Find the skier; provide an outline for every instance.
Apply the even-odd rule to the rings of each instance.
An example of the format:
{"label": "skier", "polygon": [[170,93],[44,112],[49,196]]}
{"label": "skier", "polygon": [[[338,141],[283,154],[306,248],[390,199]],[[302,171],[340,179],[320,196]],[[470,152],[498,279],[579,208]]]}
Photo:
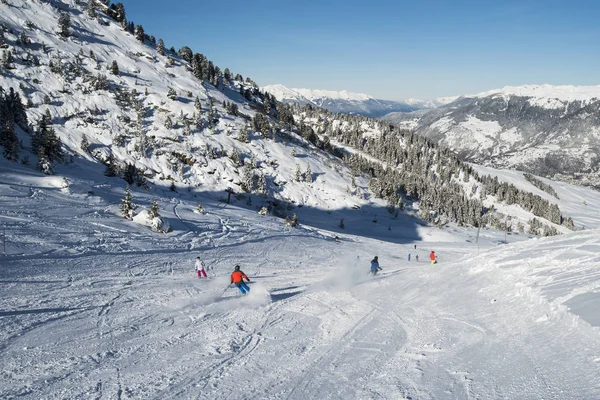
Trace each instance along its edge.
{"label": "skier", "polygon": [[250,282],[250,280],[243,271],[240,270],[240,266],[236,264],[234,271],[231,275],[230,284],[235,284],[243,295],[244,294],[249,293],[250,289],[243,280]]}
{"label": "skier", "polygon": [[198,277],[201,279],[203,275],[205,279],[206,277],[207,279],[207,275],[205,271],[205,267],[203,262],[202,261],[199,256],[196,258],[195,266],[197,271]]}
{"label": "skier", "polygon": [[415,257],[417,263],[419,261],[419,257],[418,253]]}
{"label": "skier", "polygon": [[411,259],[411,255],[412,254],[408,253],[408,261],[412,260]]}
{"label": "skier", "polygon": [[437,262],[436,259],[437,258],[434,251],[432,250],[430,254],[430,256],[431,264],[435,264]]}
{"label": "skier", "polygon": [[375,256],[371,262],[371,273],[374,275],[376,275],[379,270],[383,270],[382,269],[379,265],[378,258],[378,256]]}

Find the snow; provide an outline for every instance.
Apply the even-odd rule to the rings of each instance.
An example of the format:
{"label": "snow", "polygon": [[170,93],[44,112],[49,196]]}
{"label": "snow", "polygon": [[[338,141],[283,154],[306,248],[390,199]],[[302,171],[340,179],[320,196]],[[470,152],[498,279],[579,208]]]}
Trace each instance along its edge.
{"label": "snow", "polygon": [[[289,88],[281,84],[267,85],[262,87],[262,90],[272,94],[277,100],[285,102],[290,101],[297,102],[302,104],[309,103],[321,104],[327,100],[343,100],[347,101],[360,102],[372,100],[376,100],[373,96],[366,94],[349,92],[345,90],[339,91],[335,91],[300,88]],[[410,98],[401,102],[407,105],[415,106],[421,109],[434,108],[451,103],[462,96],[448,96],[446,97],[441,97],[431,100],[423,100]]]}
{"label": "snow", "polygon": [[[81,15],[71,16],[81,35],[91,40],[55,38],[57,11],[46,3],[21,2],[1,15],[8,25],[18,30],[29,19],[38,26],[26,32],[33,41],[74,55],[85,45],[83,65],[90,68],[89,49],[106,64],[117,58],[122,75],[107,78],[128,88],[149,89],[145,104],[154,111],[144,118],[161,151],[192,154],[198,163],[175,171],[167,153],[142,157],[131,147],[111,146],[117,132],[125,128],[117,117],[136,114],[122,110],[108,92],[58,94],[63,82],[46,68],[16,69],[0,78],[0,86],[18,88],[25,72],[40,79],[30,117],[39,117],[47,108],[57,120],[91,106],[106,111],[95,126],[77,126],[75,118],[53,126],[73,155],[73,163],[55,165],[57,176],[46,176],[27,166],[0,159],[0,394],[5,399],[245,399],[379,398],[400,399],[541,398],[600,399],[600,327],[596,311],[600,303],[600,201],[596,191],[553,181],[561,210],[582,230],[551,238],[448,225],[440,229],[417,219],[412,208],[396,217],[388,212],[383,201],[371,198],[365,178],[356,178],[358,187],[347,193],[350,172],[340,161],[323,154],[293,136],[285,142],[259,139],[244,144],[231,137],[247,120],[224,115],[221,104],[233,98],[195,80],[178,60],[173,67],[112,23],[103,27]],[[282,218],[257,213],[265,199],[235,193],[227,204],[225,191],[240,175],[228,159],[212,159],[204,152],[208,146],[253,155],[278,185],[274,196],[300,218],[298,228],[285,227]],[[125,186],[123,179],[105,177],[101,162],[79,149],[82,133],[88,137],[93,151],[104,153],[110,145],[118,157],[152,173],[148,189],[131,186],[136,215],[132,221],[121,218],[119,209]],[[217,127],[183,137],[181,130],[164,128],[165,117],[194,113],[193,98],[185,94],[189,90],[206,104],[210,96],[222,117]],[[230,271],[238,263],[250,278],[251,293],[245,297],[228,285]],[[552,200],[551,196],[528,183],[519,172],[478,168]],[[156,200],[162,222],[171,232],[156,232],[146,212]],[[295,165],[310,167],[315,179],[310,184],[294,182]],[[204,259],[210,279],[198,279],[193,265],[197,255]],[[378,254],[383,271],[374,277],[368,274],[369,260]],[[178,90],[178,101],[164,100],[169,85]],[[57,94],[51,106],[40,104],[45,94]],[[177,177],[177,192],[169,191],[169,176]],[[440,261],[432,266],[427,260],[432,249]],[[240,111],[251,117],[254,111],[240,106]],[[377,133],[365,127],[367,137]]]}
{"label": "snow", "polygon": [[306,99],[312,102],[319,102],[320,100],[327,99],[353,101],[364,101],[371,100],[374,98],[368,94],[354,93],[344,90],[340,91],[320,90],[297,88],[288,88],[280,84],[276,84],[274,85],[265,85],[262,89],[274,95],[277,99],[281,101],[289,99],[294,99],[299,100]]}
{"label": "snow", "polygon": [[[304,207],[298,228],[286,228],[280,219],[240,207],[236,201],[229,205],[199,191],[175,193],[157,187],[149,192],[133,188],[134,203],[147,206],[159,198],[160,214],[174,230],[164,235],[117,215],[122,190],[111,181],[77,169],[69,171],[69,191],[61,190],[63,179],[45,176],[4,161],[0,170],[0,220],[6,229],[6,254],[0,258],[0,351],[3,362],[0,371],[0,397],[29,399],[90,398],[271,398],[407,398],[430,399],[485,398],[550,398],[591,399],[600,397],[600,322],[596,316],[600,300],[600,201],[594,190],[553,182],[562,207],[587,229],[543,240],[519,233],[505,236],[503,232],[451,226],[439,229],[405,218],[395,220],[375,208],[379,222],[365,222],[364,210],[337,210],[333,216],[322,209]],[[238,263],[250,278],[251,295],[244,297],[227,285],[230,271]],[[516,171],[495,171],[502,178],[532,190],[532,186]],[[193,265],[198,254],[207,264],[209,280],[198,279]],[[378,254],[383,271],[376,277],[368,275],[369,259]],[[345,231],[323,221],[345,219]],[[427,256],[434,249],[440,262],[431,266]],[[194,212],[199,201],[206,213]],[[393,235],[383,236],[390,225]]]}
{"label": "snow", "polygon": [[479,93],[474,97],[503,96],[507,96],[532,97],[529,101],[531,105],[549,109],[553,109],[565,107],[569,102],[576,101],[588,102],[594,99],[600,99],[600,85],[592,86],[582,86],[562,85],[556,86],[547,84],[539,85],[507,86],[501,89],[492,90]]}
{"label": "snow", "polygon": [[406,104],[418,106],[420,108],[436,108],[453,102],[463,96],[448,96],[444,97],[439,97],[432,100],[425,100],[410,98],[404,101]]}

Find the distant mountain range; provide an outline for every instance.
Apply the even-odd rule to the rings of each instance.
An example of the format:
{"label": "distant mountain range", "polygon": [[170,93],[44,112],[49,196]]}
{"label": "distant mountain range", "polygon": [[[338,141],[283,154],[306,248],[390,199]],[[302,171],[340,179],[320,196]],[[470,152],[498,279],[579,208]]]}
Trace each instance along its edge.
{"label": "distant mountain range", "polygon": [[435,108],[455,100],[458,97],[446,97],[433,100],[427,100],[409,99],[405,101],[394,101],[377,99],[367,94],[352,93],[347,91],[336,91],[288,88],[282,85],[277,84],[262,87],[263,90],[273,95],[278,100],[290,104],[309,104],[323,108],[333,112],[361,115],[377,118],[393,112],[401,112],[405,113],[425,109]]}
{"label": "distant mountain range", "polygon": [[583,177],[598,185],[598,173],[600,169],[600,86],[570,86],[529,85],[492,90],[471,96],[462,96],[453,102],[435,109],[413,113],[391,113],[382,118],[395,123],[447,146],[469,161],[498,168],[518,169],[549,177],[565,175]]}

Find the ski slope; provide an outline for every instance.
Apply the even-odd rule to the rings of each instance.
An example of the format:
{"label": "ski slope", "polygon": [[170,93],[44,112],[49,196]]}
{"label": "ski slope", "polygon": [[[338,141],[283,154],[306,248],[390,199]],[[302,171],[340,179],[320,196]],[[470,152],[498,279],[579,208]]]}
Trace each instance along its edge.
{"label": "ski slope", "polygon": [[[170,234],[160,234],[117,216],[122,188],[73,176],[67,189],[59,177],[47,176],[4,162],[0,174],[0,221],[7,231],[6,252],[0,259],[0,398],[7,399],[576,399],[600,399],[600,255],[599,214],[594,212],[600,204],[595,192],[579,187],[570,207],[586,217],[586,230],[542,240],[521,234],[506,235],[502,232],[454,227],[441,229],[425,226],[407,227],[405,219],[366,224],[350,234],[301,223],[298,228],[287,228],[280,219],[225,203],[203,192],[171,193],[154,188],[150,192],[134,190],[134,202],[145,205],[158,198],[162,215],[174,229]],[[235,263],[250,277],[251,294],[245,297],[226,285]],[[209,280],[197,279],[193,261],[199,254],[209,267]],[[368,275],[369,260],[378,254],[383,271],[377,276]],[[380,241],[380,225],[389,223],[395,236]],[[440,262],[431,266],[427,256],[434,249]],[[194,212],[200,200],[206,213]],[[313,221],[323,217],[315,207]],[[588,199],[584,207],[579,196]]]}

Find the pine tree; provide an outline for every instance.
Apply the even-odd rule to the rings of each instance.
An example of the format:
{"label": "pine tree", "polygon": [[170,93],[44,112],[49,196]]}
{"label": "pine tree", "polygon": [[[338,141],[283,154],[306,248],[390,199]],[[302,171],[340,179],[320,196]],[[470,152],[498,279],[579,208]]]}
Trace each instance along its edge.
{"label": "pine tree", "polygon": [[153,200],[152,206],[150,207],[149,212],[149,217],[153,219],[158,217],[160,216],[159,212],[159,208],[157,200]]}
{"label": "pine tree", "polygon": [[132,196],[129,185],[127,185],[124,196],[121,203],[120,210],[122,216],[127,219],[132,219],[135,207],[132,201]]}
{"label": "pine tree", "polygon": [[310,184],[311,182],[312,184],[312,172],[310,166],[311,165],[307,165],[307,168],[305,172],[305,182]]}
{"label": "pine tree", "polygon": [[176,188],[175,183],[172,179],[170,186],[170,188],[169,188],[171,192],[176,192]]}
{"label": "pine tree", "polygon": [[97,17],[95,4],[95,0],[88,0],[87,9],[87,14],[89,18],[94,19]]}
{"label": "pine tree", "polygon": [[64,38],[70,36],[70,32],[71,20],[69,14],[65,12],[61,12],[59,18],[58,22],[59,28],[59,34]]}
{"label": "pine tree", "polygon": [[105,170],[104,175],[108,177],[113,177],[118,176],[118,168],[116,165],[113,154],[111,153],[108,158],[106,165],[106,169]]}
{"label": "pine tree", "polygon": [[172,100],[176,100],[177,98],[177,93],[172,87],[168,87],[167,97]]}
{"label": "pine tree", "polygon": [[165,120],[165,121],[164,125],[166,129],[170,129],[169,130],[173,128],[173,122],[170,116],[168,115]]}
{"label": "pine tree", "polygon": [[268,191],[268,190],[265,173],[262,174],[261,173],[258,179],[257,190],[260,194],[265,195],[267,195]]}
{"label": "pine tree", "polygon": [[84,134],[82,137],[81,144],[80,142],[80,147],[83,151],[87,153],[89,151],[89,147],[90,145],[86,135]]}
{"label": "pine tree", "polygon": [[247,143],[249,142],[249,136],[248,129],[247,125],[244,125],[239,131],[237,138],[240,142]]}
{"label": "pine tree", "polygon": [[296,165],[295,179],[297,182],[301,182],[302,180],[302,173],[299,165],[297,163]]}
{"label": "pine tree", "polygon": [[[9,160],[14,161],[18,161],[19,157],[19,143],[18,138],[15,132],[12,124],[6,119],[0,126],[0,145],[4,147],[3,156]],[[2,117],[0,114],[0,118]]]}
{"label": "pine tree", "polygon": [[119,68],[116,60],[113,60],[110,68],[111,74],[115,75],[119,75]]}
{"label": "pine tree", "polygon": [[45,153],[46,152],[40,151],[38,155],[38,169],[44,173],[45,174],[50,175],[54,174],[54,170],[52,164]]}
{"label": "pine tree", "polygon": [[7,69],[13,69],[14,58],[11,51],[9,50],[5,50],[4,52],[3,50],[2,62],[2,66]]}
{"label": "pine tree", "polygon": [[164,42],[162,38],[161,38],[159,39],[158,40],[157,47],[157,51],[160,55],[165,56],[165,46]]}
{"label": "pine tree", "polygon": [[255,191],[256,185],[256,177],[253,168],[248,162],[243,168],[242,175],[242,180],[240,184],[241,189],[246,192],[251,193]]}
{"label": "pine tree", "polygon": [[145,37],[145,33],[143,28],[142,25],[136,25],[135,28],[135,35],[136,39],[142,43],[144,42]]}

